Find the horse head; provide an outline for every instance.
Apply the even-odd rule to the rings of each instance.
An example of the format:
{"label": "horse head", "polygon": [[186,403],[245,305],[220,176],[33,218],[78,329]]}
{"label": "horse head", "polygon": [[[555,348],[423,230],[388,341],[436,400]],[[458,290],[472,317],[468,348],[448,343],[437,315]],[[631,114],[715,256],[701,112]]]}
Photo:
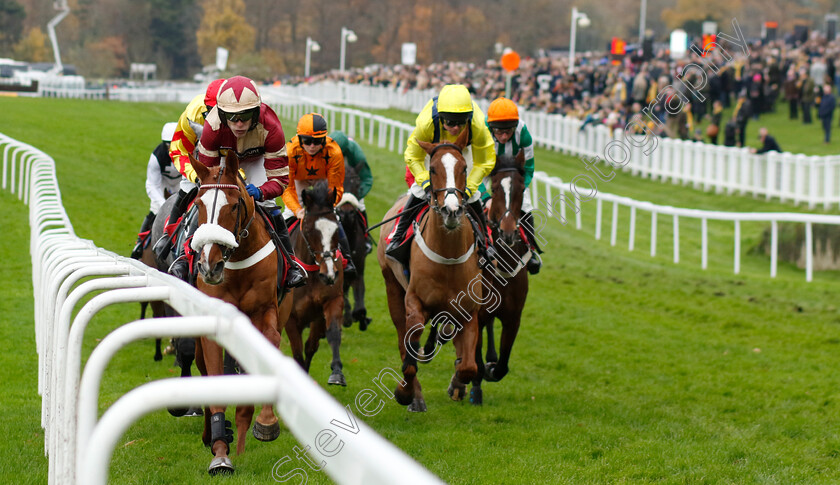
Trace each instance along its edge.
{"label": "horse head", "polygon": [[200,254],[198,269],[205,283],[215,285],[223,283],[225,263],[239,246],[240,238],[247,234],[247,220],[254,215],[254,200],[249,196],[242,197],[246,190],[238,175],[239,161],[234,151],[230,150],[225,160],[217,167],[207,167],[197,160],[191,157],[191,163],[198,176],[200,185],[195,204],[198,208],[198,227],[192,238],[191,247]]}
{"label": "horse head", "polygon": [[[343,264],[338,258],[339,221],[334,210],[334,204],[337,194],[335,189],[329,190],[326,181],[320,181],[302,192],[302,203],[306,210],[300,226],[301,236],[304,240],[311,254],[319,268],[319,277],[325,285],[334,285],[337,276],[336,265]],[[342,255],[347,258],[352,255]]]}
{"label": "horse head", "polygon": [[467,164],[462,152],[467,144],[468,130],[465,126],[455,143],[444,142],[436,144],[418,141],[419,146],[425,150],[429,156],[429,171],[431,186],[431,200],[430,204],[435,211],[443,217],[443,225],[448,230],[455,230],[459,228],[464,214],[467,198],[466,194]]}
{"label": "horse head", "polygon": [[520,150],[515,157],[504,155],[497,156],[495,167],[491,173],[492,187],[492,200],[488,216],[488,224],[498,232],[500,240],[509,246],[514,244],[519,232],[519,219],[523,200],[524,184],[524,169],[525,159],[523,150]]}

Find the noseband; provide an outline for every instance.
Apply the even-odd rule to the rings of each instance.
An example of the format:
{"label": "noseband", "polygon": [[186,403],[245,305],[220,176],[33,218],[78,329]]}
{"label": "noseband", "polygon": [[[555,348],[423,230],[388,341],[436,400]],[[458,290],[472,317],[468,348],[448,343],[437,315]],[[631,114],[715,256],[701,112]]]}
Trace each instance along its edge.
{"label": "noseband", "polygon": [[[236,223],[233,232],[237,246],[241,240],[248,237],[249,233],[248,229],[255,218],[256,209],[251,215],[244,227],[240,230],[240,226],[242,218],[240,214],[243,207],[245,207],[245,202],[241,194],[241,188],[235,184],[225,184],[218,183],[202,185],[199,187],[199,191],[206,189],[215,189],[218,196],[218,191],[224,189],[235,189],[239,194],[238,200],[236,204]],[[222,248],[222,258],[226,264],[236,248],[220,245]],[[210,219],[206,223],[215,224],[219,225],[211,219],[216,213],[216,204],[219,197],[214,197]],[[217,181],[224,172],[224,166],[223,165],[216,177]]]}

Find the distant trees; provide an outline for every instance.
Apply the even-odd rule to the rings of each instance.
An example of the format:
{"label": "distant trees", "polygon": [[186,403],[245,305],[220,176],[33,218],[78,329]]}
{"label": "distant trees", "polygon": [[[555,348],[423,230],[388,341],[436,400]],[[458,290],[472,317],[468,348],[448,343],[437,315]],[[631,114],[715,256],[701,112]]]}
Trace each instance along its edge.
{"label": "distant trees", "polygon": [[48,62],[51,58],[51,54],[47,44],[47,36],[38,28],[33,28],[28,30],[27,34],[14,46],[13,51],[14,59],[29,62]]}
{"label": "distant trees", "polygon": [[0,0],[0,56],[5,52],[11,52],[15,44],[20,40],[23,30],[23,22],[26,14],[23,6],[15,0]]}

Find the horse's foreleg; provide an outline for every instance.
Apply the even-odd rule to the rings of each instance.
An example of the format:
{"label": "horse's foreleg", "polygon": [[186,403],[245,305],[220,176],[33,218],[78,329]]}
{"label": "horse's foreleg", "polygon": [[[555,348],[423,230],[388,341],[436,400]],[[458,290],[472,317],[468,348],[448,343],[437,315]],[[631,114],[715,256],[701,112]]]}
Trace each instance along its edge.
{"label": "horse's foreleg", "polygon": [[326,324],[322,316],[310,323],[309,335],[305,347],[305,355],[304,368],[308,373],[313,359],[319,347],[320,343],[320,339],[324,338],[325,334],[325,326]]}
{"label": "horse's foreleg", "polygon": [[361,264],[356,263],[357,269],[357,276],[352,284],[354,299],[354,309],[352,315],[353,320],[358,321],[360,330],[365,331],[370,323],[372,322],[372,319],[367,316],[365,302],[364,261],[363,259]]}
{"label": "horse's foreleg", "polygon": [[495,344],[494,331],[494,317],[490,316],[488,321],[485,326],[487,335],[487,343],[486,360],[488,363],[495,362],[498,360]]}
{"label": "horse's foreleg", "polygon": [[340,356],[341,332],[341,312],[343,308],[345,300],[343,299],[335,298],[332,303],[325,308],[324,315],[327,324],[326,337],[332,351],[331,374],[328,379],[328,384],[346,386],[346,381],[342,371],[343,367]]}
{"label": "horse's foreleg", "polygon": [[[280,430],[277,417],[274,415],[271,403],[262,406],[261,412],[254,423],[253,430],[253,434],[256,439],[263,441],[272,441],[278,437]],[[275,347],[279,348],[281,341],[281,334],[278,330],[278,312],[275,306],[270,306],[258,322],[255,320],[255,325],[261,330],[263,334]],[[239,453],[239,443],[244,447],[244,434],[250,424],[250,416],[246,424],[244,432],[242,432],[239,423],[239,408],[237,408],[237,428],[240,432],[240,442],[237,444],[237,452]],[[252,406],[251,416],[254,410]]]}
{"label": "horse's foreleg", "polygon": [[343,327],[347,328],[351,327],[353,320],[351,315],[352,311],[349,296],[350,284],[345,283],[344,287],[343,296]]}
{"label": "horse's foreleg", "polygon": [[489,362],[486,367],[486,380],[493,382],[500,381],[509,371],[509,361],[513,345],[519,329],[521,320],[521,311],[520,313],[502,321],[502,329],[500,341],[500,352],[498,362],[495,363]]}
{"label": "horse's foreleg", "polygon": [[477,372],[477,367],[475,355],[478,339],[478,328],[477,315],[474,311],[471,318],[461,330],[457,332],[454,338],[454,343],[456,350],[456,372],[452,379],[448,390],[450,397],[454,400],[462,400],[465,392],[466,386],[475,376]]}
{"label": "horse's foreleg", "polygon": [[242,454],[245,450],[245,444],[247,432],[250,427],[255,409],[253,405],[236,406],[236,414],[235,421],[237,432],[237,436],[236,451],[237,455]]}
{"label": "horse's foreleg", "polygon": [[[229,451],[229,444],[232,440],[232,431],[230,427],[230,422],[225,420],[225,406],[209,406],[205,415],[205,429],[202,438],[206,445],[210,446],[214,457],[208,470],[211,475],[221,473],[232,472],[233,468],[228,457]],[[202,337],[196,340],[196,349],[201,351],[202,358],[196,360],[202,375],[217,376],[223,374],[223,349],[219,344],[208,338]]]}
{"label": "horse's foreleg", "polygon": [[484,365],[482,359],[482,333],[479,326],[479,330],[477,333],[477,340],[475,350],[475,357],[477,369],[476,373],[472,380],[472,386],[470,390],[469,400],[472,405],[479,405],[483,404],[483,393],[481,388],[481,384],[484,377]]}
{"label": "horse's foreleg", "polygon": [[401,347],[403,359],[402,369],[406,385],[397,387],[395,394],[397,401],[404,405],[409,405],[409,411],[426,411],[426,406],[416,377],[418,358],[422,358],[420,352],[420,346],[421,336],[427,319],[427,315],[420,300],[414,292],[408,292],[405,298],[406,320],[406,330],[401,340]]}
{"label": "horse's foreleg", "polygon": [[303,369],[306,369],[304,362],[302,337],[301,332],[302,332],[298,325],[298,320],[294,314],[291,314],[285,324],[285,328],[292,352],[293,357]]}

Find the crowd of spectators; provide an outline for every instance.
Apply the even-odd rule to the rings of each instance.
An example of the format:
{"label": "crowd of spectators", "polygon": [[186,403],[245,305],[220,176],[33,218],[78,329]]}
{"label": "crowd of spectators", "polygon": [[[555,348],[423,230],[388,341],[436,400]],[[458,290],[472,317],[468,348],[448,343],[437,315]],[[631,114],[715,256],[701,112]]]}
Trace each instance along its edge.
{"label": "crowd of spectators", "polygon": [[[689,50],[689,57],[673,60],[667,50],[659,50],[653,58],[645,61],[629,55],[617,61],[604,52],[590,52],[577,55],[574,73],[568,74],[568,56],[525,57],[513,77],[511,97],[520,107],[584,119],[584,125],[603,124],[611,128],[622,127],[646,107],[661,123],[648,122],[650,129],[660,136],[717,142],[722,131],[724,145],[744,146],[748,121],[775,110],[781,96],[787,102],[790,118],[808,124],[827,93],[840,86],[840,75],[837,68],[840,42],[829,42],[818,34],[803,43],[777,41],[751,44],[749,56],[740,47],[723,44],[730,56],[722,56],[720,50],[714,50],[703,60]],[[332,71],[292,82],[315,82],[326,80],[393,87],[397,89],[438,89],[448,83],[464,83],[476,97],[490,100],[505,93],[506,75],[497,61],[490,59],[482,65],[463,62],[445,62],[428,65],[373,65],[344,72]],[[673,116],[665,110],[666,96],[660,96],[668,85],[691,100],[681,112]],[[705,84],[698,69],[690,69],[684,83],[678,81],[684,67],[691,63],[705,66]],[[831,122],[825,123],[827,107],[824,103],[817,115],[822,120],[828,142]],[[698,96],[688,91],[686,83],[701,87]],[[711,125],[702,133],[698,127],[704,119]]]}

